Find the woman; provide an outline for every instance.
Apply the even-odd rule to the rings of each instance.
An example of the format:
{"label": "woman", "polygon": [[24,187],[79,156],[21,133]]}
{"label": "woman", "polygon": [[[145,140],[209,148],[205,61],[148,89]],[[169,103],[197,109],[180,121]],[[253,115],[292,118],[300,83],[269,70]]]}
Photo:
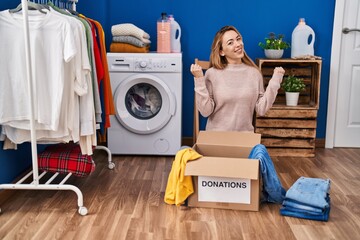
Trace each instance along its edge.
{"label": "woman", "polygon": [[282,67],[276,67],[266,90],[264,92],[263,79],[262,75],[252,60],[245,53],[243,40],[241,35],[235,27],[231,26],[225,26],[219,30],[216,34],[212,44],[212,49],[210,57],[210,67],[206,72],[204,77],[202,68],[198,65],[194,64],[191,65],[191,72],[194,76],[195,84],[196,103],[200,112],[204,117],[208,117],[206,126],[206,130],[225,131],[255,131],[252,123],[254,111],[263,116],[273,105],[285,71]]}

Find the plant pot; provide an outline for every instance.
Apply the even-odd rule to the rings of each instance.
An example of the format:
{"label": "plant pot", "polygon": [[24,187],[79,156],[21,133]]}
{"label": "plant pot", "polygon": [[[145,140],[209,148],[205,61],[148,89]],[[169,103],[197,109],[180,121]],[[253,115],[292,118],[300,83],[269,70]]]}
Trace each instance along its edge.
{"label": "plant pot", "polygon": [[286,105],[289,106],[297,106],[298,104],[299,94],[301,93],[297,92],[287,92],[285,93],[286,95]]}
{"label": "plant pot", "polygon": [[284,50],[283,49],[279,50],[271,49],[265,49],[264,52],[266,57],[272,59],[278,59],[282,57],[284,52]]}

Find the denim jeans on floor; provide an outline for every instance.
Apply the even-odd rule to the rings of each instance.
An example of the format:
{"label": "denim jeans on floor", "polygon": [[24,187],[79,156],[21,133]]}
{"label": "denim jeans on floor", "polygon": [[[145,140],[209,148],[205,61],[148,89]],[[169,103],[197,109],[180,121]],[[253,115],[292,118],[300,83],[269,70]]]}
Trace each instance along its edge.
{"label": "denim jeans on floor", "polygon": [[280,210],[280,214],[282,215],[313,220],[324,221],[328,221],[330,210],[330,199],[329,195],[330,187],[330,179],[310,178],[304,177],[300,177],[289,189],[286,194],[285,200],[283,202],[282,207]]}
{"label": "denim jeans on floor", "polygon": [[323,209],[321,209],[321,212],[315,211],[304,210],[304,208],[296,208],[288,206],[283,205],[281,209],[280,210],[280,214],[286,216],[301,218],[312,220],[323,221],[328,221],[329,217],[330,209],[330,197],[328,196],[327,195],[326,199],[328,206]]}
{"label": "denim jeans on floor", "polygon": [[328,179],[300,177],[289,189],[286,194],[286,199],[289,200],[300,203],[304,205],[311,206],[318,208],[325,209],[323,208],[329,207],[329,203],[325,200],[328,195],[330,187],[330,180]]}
{"label": "denim jeans on floor", "polygon": [[297,211],[291,211],[284,207],[283,206],[280,210],[280,214],[284,216],[288,216],[292,217],[301,218],[312,220],[323,221],[328,221],[329,217],[330,209],[330,207],[325,208],[322,214],[315,214],[305,213]]}
{"label": "denim jeans on floor", "polygon": [[306,212],[321,213],[323,212],[323,208],[313,207],[314,206],[305,205],[302,203],[294,201],[289,199],[289,200],[285,198],[285,199],[282,204],[282,205],[288,209],[293,209],[302,210]]}
{"label": "denim jeans on floor", "polygon": [[276,203],[282,203],[285,197],[286,191],[282,186],[277,174],[271,158],[270,157],[265,146],[261,144],[257,144],[257,145],[253,147],[252,151],[250,153],[248,158],[253,159],[258,159],[260,162],[260,167],[261,175],[263,183],[263,194],[266,201]]}

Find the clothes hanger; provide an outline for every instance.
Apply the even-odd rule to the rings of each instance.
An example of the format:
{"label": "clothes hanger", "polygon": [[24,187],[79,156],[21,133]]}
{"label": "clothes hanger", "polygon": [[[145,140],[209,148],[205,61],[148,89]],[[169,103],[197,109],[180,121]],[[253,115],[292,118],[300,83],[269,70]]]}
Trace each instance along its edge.
{"label": "clothes hanger", "polygon": [[72,7],[73,1],[66,1],[68,2],[64,2],[62,8],[66,10],[69,13],[75,16],[78,16],[79,14],[78,12],[72,9]]}
{"label": "clothes hanger", "polygon": [[50,8],[47,4],[47,1],[46,0],[42,0],[39,2],[39,6],[40,5],[45,8],[45,9],[50,10]]}
{"label": "clothes hanger", "polygon": [[67,11],[73,15],[77,16],[81,13],[78,13],[78,12],[71,9],[66,9]]}
{"label": "clothes hanger", "polygon": [[[43,9],[47,9],[47,5],[46,7],[40,4],[39,4],[29,1],[28,4],[28,9],[33,10],[37,10],[44,14],[48,14],[47,13],[46,11],[43,11]],[[22,5],[21,3],[14,9],[9,9],[10,14],[11,13],[15,13],[18,12],[22,10]]]}

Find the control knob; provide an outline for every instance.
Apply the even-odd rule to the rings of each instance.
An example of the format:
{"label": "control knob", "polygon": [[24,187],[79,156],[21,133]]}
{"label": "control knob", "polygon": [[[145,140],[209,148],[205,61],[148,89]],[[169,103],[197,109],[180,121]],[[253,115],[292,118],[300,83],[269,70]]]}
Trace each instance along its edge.
{"label": "control knob", "polygon": [[146,68],[147,64],[147,62],[145,61],[141,61],[139,65],[140,65],[141,68]]}

